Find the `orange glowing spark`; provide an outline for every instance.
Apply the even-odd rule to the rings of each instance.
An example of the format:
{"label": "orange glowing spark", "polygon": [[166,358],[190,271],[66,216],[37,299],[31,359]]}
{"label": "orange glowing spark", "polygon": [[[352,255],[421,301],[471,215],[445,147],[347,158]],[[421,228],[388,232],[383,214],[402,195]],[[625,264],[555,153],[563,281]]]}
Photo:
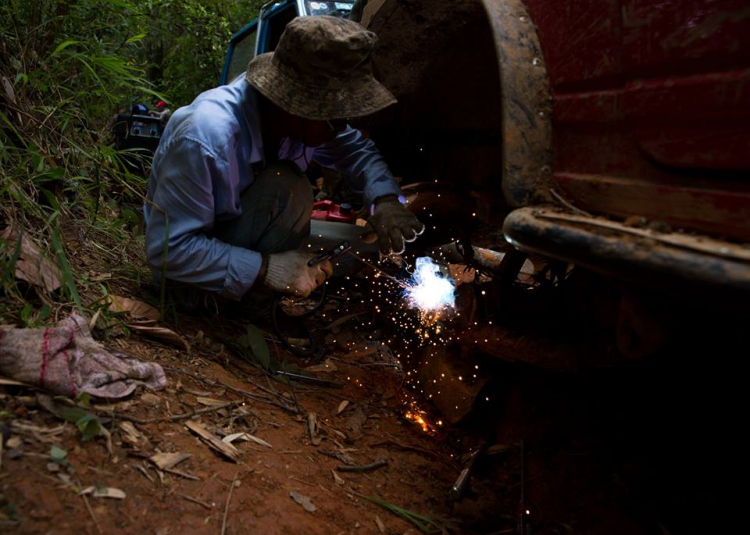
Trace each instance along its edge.
{"label": "orange glowing spark", "polygon": [[430,431],[430,427],[426,421],[423,417],[415,413],[408,411],[405,415],[406,419],[415,423],[419,425],[422,429],[426,433]]}

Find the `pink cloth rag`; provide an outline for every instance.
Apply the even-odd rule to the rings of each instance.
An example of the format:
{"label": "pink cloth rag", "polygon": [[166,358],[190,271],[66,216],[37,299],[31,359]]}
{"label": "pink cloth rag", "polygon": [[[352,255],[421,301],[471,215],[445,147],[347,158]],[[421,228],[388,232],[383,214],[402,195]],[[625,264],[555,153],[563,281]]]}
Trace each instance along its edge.
{"label": "pink cloth rag", "polygon": [[16,380],[41,387],[57,394],[74,397],[83,392],[100,399],[117,399],[131,394],[139,384],[154,390],[161,390],[166,386],[167,380],[162,368],[158,363],[140,361],[120,353],[114,354],[93,339],[86,323],[82,317],[74,313],[53,327],[29,329],[23,328],[0,329],[0,374]]}

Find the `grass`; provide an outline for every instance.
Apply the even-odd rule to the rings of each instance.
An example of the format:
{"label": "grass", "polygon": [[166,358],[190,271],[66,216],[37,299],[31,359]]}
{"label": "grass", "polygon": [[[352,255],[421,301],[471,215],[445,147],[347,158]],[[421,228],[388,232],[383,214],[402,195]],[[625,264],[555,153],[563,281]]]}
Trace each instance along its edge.
{"label": "grass", "polygon": [[373,503],[374,503],[409,522],[425,534],[448,534],[447,527],[438,521],[428,517],[403,508],[391,503],[376,497],[362,495],[361,497]]}
{"label": "grass", "polygon": [[[231,0],[72,0],[68,2],[8,0],[0,5],[0,230],[10,226],[40,247],[47,258],[54,259],[63,272],[63,289],[51,293],[16,279],[15,272],[21,256],[20,243],[0,243],[0,324],[27,324],[43,317],[52,322],[69,310],[92,313],[104,292],[145,284],[152,277],[145,263],[139,211],[146,193],[147,179],[130,171],[125,162],[144,155],[133,150],[119,151],[112,147],[111,123],[119,109],[127,109],[135,99],[146,101],[166,100],[173,109],[192,100],[197,93],[216,85],[230,34],[256,16],[262,0],[238,3]],[[93,275],[104,270],[113,274],[105,289]],[[55,312],[47,316],[45,306]],[[150,167],[147,156],[143,168]],[[161,295],[162,310],[167,306]]]}
{"label": "grass", "polygon": [[375,504],[410,523],[425,534],[436,534],[447,535],[449,532],[449,526],[445,523],[399,506],[377,497],[361,494],[349,488],[343,489],[339,487],[334,487],[347,493],[355,495],[370,502]]}
{"label": "grass", "polygon": [[[140,39],[125,40],[130,49],[120,47],[113,24],[123,22],[115,10],[104,9],[100,2],[76,2],[66,5],[45,0],[32,3],[11,0],[0,8],[0,82],[0,227],[14,227],[19,242],[0,244],[0,322],[27,324],[54,319],[67,308],[83,313],[101,298],[102,286],[90,280],[92,271],[131,262],[142,265],[141,245],[133,224],[133,212],[122,208],[123,203],[139,204],[144,198],[146,180],[127,171],[123,154],[110,147],[110,121],[117,107],[139,93],[161,97],[145,78],[145,69],[133,61],[131,53]],[[25,236],[61,269],[63,287],[58,291],[48,291],[15,279],[16,267],[22,255],[20,239]]]}

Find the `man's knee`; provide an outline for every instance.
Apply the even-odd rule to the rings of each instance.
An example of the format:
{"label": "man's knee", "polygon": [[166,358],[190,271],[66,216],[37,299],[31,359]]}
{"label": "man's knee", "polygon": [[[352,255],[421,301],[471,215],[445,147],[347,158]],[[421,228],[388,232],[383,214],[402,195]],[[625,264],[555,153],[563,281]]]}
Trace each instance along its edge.
{"label": "man's knee", "polygon": [[287,199],[295,204],[312,206],[313,198],[311,186],[306,176],[294,162],[287,160],[283,160],[268,165],[256,178],[256,180],[263,183],[263,187],[277,191],[280,196]]}

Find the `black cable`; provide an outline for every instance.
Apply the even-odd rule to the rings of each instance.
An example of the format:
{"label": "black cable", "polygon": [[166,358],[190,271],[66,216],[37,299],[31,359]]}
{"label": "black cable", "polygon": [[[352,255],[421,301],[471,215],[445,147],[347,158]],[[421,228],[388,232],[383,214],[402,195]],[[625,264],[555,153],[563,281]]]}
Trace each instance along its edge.
{"label": "black cable", "polygon": [[[320,308],[326,300],[326,290],[327,284],[323,284],[320,289],[320,297],[317,303],[312,309],[299,316],[290,316],[284,312],[281,306],[281,301],[285,296],[277,294],[272,304],[270,316],[275,334],[285,348],[297,356],[308,358],[312,357],[318,360],[328,353],[328,349],[323,345],[318,344],[309,330],[302,320],[315,314]],[[287,336],[283,334],[279,324],[279,314],[283,313],[289,320],[291,320],[306,333],[310,344],[309,349],[303,348],[290,344]]]}

